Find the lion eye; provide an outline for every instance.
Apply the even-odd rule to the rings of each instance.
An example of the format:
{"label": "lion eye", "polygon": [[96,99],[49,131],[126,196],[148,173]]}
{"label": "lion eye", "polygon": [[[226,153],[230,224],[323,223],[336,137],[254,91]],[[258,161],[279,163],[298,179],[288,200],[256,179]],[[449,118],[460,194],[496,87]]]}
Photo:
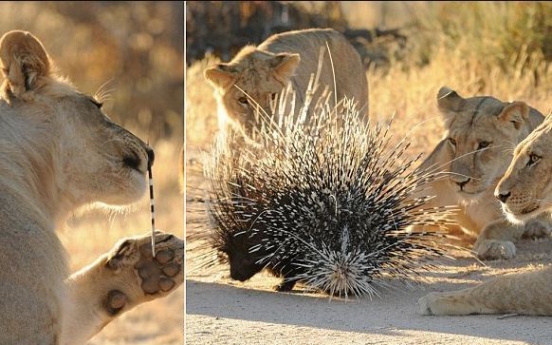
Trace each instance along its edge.
{"label": "lion eye", "polygon": [[238,97],[238,102],[245,105],[248,104],[248,99],[245,97],[240,97],[239,99]]}
{"label": "lion eye", "polygon": [[480,143],[479,141],[478,148],[476,149],[480,150],[485,148],[489,146],[490,144],[490,142],[486,141],[481,141]]}
{"label": "lion eye", "polygon": [[541,157],[535,154],[529,154],[529,161],[527,162],[527,166],[529,166],[533,165],[538,162],[541,158]]}
{"label": "lion eye", "polygon": [[453,146],[457,146],[455,145],[457,144],[455,139],[451,138],[448,138],[449,143]]}

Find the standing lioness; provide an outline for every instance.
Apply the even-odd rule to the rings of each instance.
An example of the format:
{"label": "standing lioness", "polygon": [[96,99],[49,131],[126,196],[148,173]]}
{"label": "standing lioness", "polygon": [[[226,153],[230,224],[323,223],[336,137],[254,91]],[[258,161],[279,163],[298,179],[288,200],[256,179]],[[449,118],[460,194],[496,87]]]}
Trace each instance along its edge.
{"label": "standing lioness", "polygon": [[153,151],[141,140],[128,131],[114,123],[102,112],[100,103],[92,97],[79,92],[67,81],[55,75],[53,63],[38,39],[26,31],[10,31],[0,38],[0,64],[4,79],[0,91],[0,344],[34,345],[82,344],[117,316],[139,304],[165,295],[183,283],[183,241],[162,231],[156,234],[157,256],[153,259],[149,237],[143,236],[121,240],[109,253],[100,256],[95,262],[69,277],[64,250],[55,231],[77,207],[95,202],[122,206],[138,200],[146,190],[146,173],[154,158]]}
{"label": "standing lioness", "polygon": [[[505,276],[494,279],[474,287],[452,292],[434,293],[429,294],[419,300],[421,312],[425,314],[448,315],[513,313],[525,315],[547,315],[552,316],[552,294],[549,290],[552,286],[552,266],[543,269]],[[552,116],[549,115],[540,126],[516,147],[513,158],[506,172],[495,189],[495,195],[502,203],[503,208],[509,219],[518,223],[527,221],[537,216],[544,211],[552,212]]]}
{"label": "standing lioness", "polygon": [[296,92],[296,109],[302,106],[305,99],[309,81],[313,75],[318,75],[318,88],[312,98],[317,100],[326,88],[332,92],[331,99],[335,96],[338,103],[345,97],[355,102],[361,115],[368,114],[368,84],[365,70],[358,52],[343,35],[332,29],[304,29],[275,34],[258,46],[249,45],[245,47],[228,63],[222,63],[205,70],[205,77],[214,87],[219,109],[219,127],[224,130],[228,124],[250,137],[255,127],[260,126],[262,121],[259,117],[271,113],[271,102],[286,86],[289,81]]}

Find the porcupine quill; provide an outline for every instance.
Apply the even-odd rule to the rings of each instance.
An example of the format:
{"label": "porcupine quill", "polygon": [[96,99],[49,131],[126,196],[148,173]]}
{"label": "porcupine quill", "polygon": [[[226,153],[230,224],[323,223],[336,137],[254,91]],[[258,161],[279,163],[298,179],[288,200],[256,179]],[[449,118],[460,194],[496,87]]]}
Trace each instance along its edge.
{"label": "porcupine quill", "polygon": [[153,181],[152,174],[152,165],[148,164],[149,189],[150,198],[150,202],[151,224],[151,236],[152,256],[154,257],[156,256],[155,245],[155,220],[154,199]]}

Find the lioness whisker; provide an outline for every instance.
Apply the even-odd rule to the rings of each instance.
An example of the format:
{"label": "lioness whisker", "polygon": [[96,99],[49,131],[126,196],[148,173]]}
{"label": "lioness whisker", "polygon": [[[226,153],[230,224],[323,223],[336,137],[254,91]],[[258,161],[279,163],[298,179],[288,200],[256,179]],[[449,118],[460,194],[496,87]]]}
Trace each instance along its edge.
{"label": "lioness whisker", "polygon": [[105,82],[100,86],[96,92],[93,97],[100,103],[102,103],[110,99],[111,93],[116,89],[107,89],[106,86],[114,80],[111,78]]}
{"label": "lioness whisker", "polygon": [[481,180],[480,178],[476,178],[472,176],[464,174],[457,173],[453,172],[446,172],[451,175],[464,177],[474,180]]}
{"label": "lioness whisker", "polygon": [[453,162],[457,160],[472,154],[486,150],[486,148],[483,149],[475,150],[474,150],[459,156],[440,165],[433,165],[424,170],[431,173],[433,172],[437,172],[443,168],[449,165]]}

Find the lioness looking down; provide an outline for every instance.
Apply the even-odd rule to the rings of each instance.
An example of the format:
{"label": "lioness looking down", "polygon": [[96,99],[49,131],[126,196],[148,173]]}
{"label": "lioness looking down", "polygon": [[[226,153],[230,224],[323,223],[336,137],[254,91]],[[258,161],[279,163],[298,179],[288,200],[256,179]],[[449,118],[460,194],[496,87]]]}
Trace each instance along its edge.
{"label": "lioness looking down", "polygon": [[219,129],[224,130],[231,128],[236,129],[247,137],[251,137],[254,129],[259,127],[263,121],[258,117],[272,114],[271,102],[290,82],[296,95],[295,109],[302,108],[311,76],[318,76],[318,87],[313,95],[313,99],[319,99],[327,87],[332,93],[329,99],[336,99],[338,103],[345,97],[357,104],[357,109],[361,115],[368,114],[368,84],[364,67],[357,51],[342,34],[332,29],[306,29],[275,34],[256,47],[252,45],[245,46],[229,63],[221,63],[204,71],[205,76],[214,88],[218,106]]}
{"label": "lioness looking down", "polygon": [[78,91],[71,83],[57,75],[52,61],[40,41],[30,33],[16,30],[6,33],[0,40],[0,63],[4,79],[0,89],[0,312],[0,344],[82,344],[117,316],[139,304],[168,294],[183,283],[183,241],[159,230],[155,235],[157,255],[153,258],[149,235],[123,239],[108,253],[101,255],[95,262],[69,277],[65,251],[55,232],[77,208],[96,202],[121,207],[136,201],[146,192],[148,167],[153,164],[154,154],[151,148],[127,130],[114,123],[102,112],[100,103],[92,97]]}
{"label": "lioness looking down", "polygon": [[464,98],[453,90],[443,86],[439,91],[437,97],[439,109],[444,121],[445,131],[443,138],[424,162],[420,165],[420,169],[434,169],[443,171],[446,177],[431,183],[432,192],[437,197],[431,201],[431,205],[459,205],[460,209],[455,218],[462,231],[477,237],[473,249],[480,258],[487,259],[511,258],[516,255],[514,241],[523,235],[532,236],[544,236],[550,234],[550,217],[546,213],[530,221],[525,226],[510,223],[502,212],[499,201],[493,197],[494,188],[509,164],[515,146],[529,135],[544,119],[543,115],[523,102],[504,102],[490,96],[480,96]]}
{"label": "lioness looking down", "polygon": [[[548,267],[519,274],[512,274],[500,277],[481,284],[475,287],[452,292],[436,293],[430,293],[419,300],[420,312],[424,314],[443,315],[453,315],[513,313],[524,315],[545,315],[552,316],[552,295],[549,290],[552,285],[552,267]],[[544,211],[552,212],[552,138],[552,116],[549,115],[540,126],[516,147],[513,158],[507,170],[495,189],[495,197],[502,202],[503,210],[507,213],[509,219],[518,223],[529,221]]]}

